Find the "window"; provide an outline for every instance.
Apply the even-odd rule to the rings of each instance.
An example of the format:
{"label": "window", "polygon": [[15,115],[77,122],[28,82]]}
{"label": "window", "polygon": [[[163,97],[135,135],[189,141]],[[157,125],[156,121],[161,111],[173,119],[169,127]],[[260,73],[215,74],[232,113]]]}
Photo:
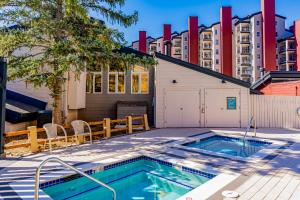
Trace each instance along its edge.
{"label": "window", "polygon": [[260,25],[260,21],[258,21],[256,23],[258,27]]}
{"label": "window", "polygon": [[216,49],[216,55],[220,54],[219,53],[219,49]]}
{"label": "window", "polygon": [[187,50],[187,46],[185,46],[185,50]]}
{"label": "window", "polygon": [[184,40],[187,41],[187,37],[185,37]]}
{"label": "window", "polygon": [[278,37],[278,32],[276,32],[276,37]]}
{"label": "window", "polygon": [[134,94],[148,94],[149,92],[149,73],[144,67],[140,66],[135,66],[132,71],[131,74],[131,93]]}
{"label": "window", "polygon": [[219,40],[216,40],[215,43],[217,45],[219,45]]}
{"label": "window", "polygon": [[257,48],[260,48],[260,43],[257,43]]}
{"label": "window", "polygon": [[258,55],[257,53],[257,59],[260,59],[261,58],[259,53]]}
{"label": "window", "polygon": [[257,37],[260,37],[260,32],[257,32]]}
{"label": "window", "polygon": [[216,31],[215,29],[215,35],[219,34],[218,33],[217,29]]}
{"label": "window", "polygon": [[125,93],[125,70],[122,70],[122,66],[121,68],[115,65],[111,65],[109,69],[108,86],[108,93],[123,94]]}
{"label": "window", "polygon": [[86,78],[86,92],[89,93],[102,93],[102,73],[101,71],[99,72],[88,72]]}
{"label": "window", "polygon": [[216,63],[218,66],[219,62],[219,59],[216,59]]}

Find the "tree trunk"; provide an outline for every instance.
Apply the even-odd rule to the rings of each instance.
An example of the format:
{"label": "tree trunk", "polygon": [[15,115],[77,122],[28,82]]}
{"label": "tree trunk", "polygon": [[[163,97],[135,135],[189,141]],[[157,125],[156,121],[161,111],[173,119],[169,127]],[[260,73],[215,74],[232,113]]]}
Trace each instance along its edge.
{"label": "tree trunk", "polygon": [[[53,106],[53,123],[62,124],[63,124],[64,121],[62,117],[62,109],[63,105],[62,100],[62,85],[63,83],[59,77],[57,77],[56,82],[53,89],[53,101],[54,99]],[[62,0],[56,0],[56,10],[55,17],[58,22],[63,19],[63,4]],[[61,41],[63,37],[62,32],[58,31],[55,38],[56,42]],[[54,67],[55,71],[56,71],[58,66],[56,64]]]}
{"label": "tree trunk", "polygon": [[53,123],[60,124],[62,125],[64,121],[63,119],[62,112],[63,103],[62,94],[62,86],[59,81],[56,85],[53,97]]}

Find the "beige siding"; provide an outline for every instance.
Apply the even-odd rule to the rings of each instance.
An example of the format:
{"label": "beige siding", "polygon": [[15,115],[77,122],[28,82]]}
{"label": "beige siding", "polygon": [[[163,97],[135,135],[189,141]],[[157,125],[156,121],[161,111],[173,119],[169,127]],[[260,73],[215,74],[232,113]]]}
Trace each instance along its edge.
{"label": "beige siding", "polygon": [[300,116],[297,115],[297,110],[300,106],[300,97],[296,96],[271,96],[251,95],[251,115],[253,115],[258,127],[269,128],[300,128]]}
{"label": "beige siding", "polygon": [[[156,76],[156,83],[155,95],[156,99],[155,106],[155,117],[156,127],[160,128],[165,127],[165,119],[164,112],[165,108],[164,101],[164,93],[169,90],[191,90],[200,91],[200,107],[205,109],[204,98],[205,94],[204,93],[205,89],[236,89],[240,90],[240,95],[241,103],[240,101],[241,111],[241,126],[245,127],[247,124],[249,113],[248,104],[249,106],[249,89],[232,83],[226,82],[224,85],[221,80],[217,78],[177,65],[160,59],[158,59],[159,64],[156,67],[155,78]],[[205,118],[205,113],[201,112],[200,120],[201,122],[201,126],[204,126]],[[172,83],[173,79],[177,81],[177,85]],[[213,99],[210,100],[213,101]]]}

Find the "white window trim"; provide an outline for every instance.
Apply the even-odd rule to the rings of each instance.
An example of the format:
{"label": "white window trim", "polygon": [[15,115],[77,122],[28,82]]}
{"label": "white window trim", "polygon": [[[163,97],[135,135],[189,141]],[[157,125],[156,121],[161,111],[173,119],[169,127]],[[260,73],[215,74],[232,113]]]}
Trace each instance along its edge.
{"label": "white window trim", "polygon": [[[86,93],[91,94],[102,94],[103,92],[103,75],[102,70],[101,68],[101,72],[95,71],[90,71],[85,73],[87,74],[91,74],[92,76],[92,91],[90,92],[91,91],[86,91]],[[100,74],[101,76],[101,92],[95,92],[95,74]]]}
{"label": "white window trim", "polygon": [[[107,85],[107,90],[108,94],[125,94],[126,92],[126,73],[124,72],[110,72],[109,70],[108,74]],[[109,76],[113,74],[116,75],[115,78],[115,91],[117,92],[110,92],[109,89]],[[119,84],[118,78],[119,74],[123,74],[124,76],[124,92],[119,92],[118,89],[118,82]]]}
{"label": "white window trim", "polygon": [[[131,94],[149,94],[150,87],[149,83],[150,83],[149,79],[150,79],[149,75],[149,71],[143,72],[137,72],[131,71]],[[147,79],[148,85],[148,92],[146,93],[142,93],[141,90],[142,74],[147,74],[148,80]],[[133,75],[136,75],[136,73],[139,77],[139,85],[138,92],[133,92]]]}
{"label": "white window trim", "polygon": [[[92,72],[93,74],[93,93],[96,94],[102,94],[103,92],[103,76],[102,71],[100,72]],[[101,75],[101,92],[95,92],[95,75],[96,75],[99,74]]]}

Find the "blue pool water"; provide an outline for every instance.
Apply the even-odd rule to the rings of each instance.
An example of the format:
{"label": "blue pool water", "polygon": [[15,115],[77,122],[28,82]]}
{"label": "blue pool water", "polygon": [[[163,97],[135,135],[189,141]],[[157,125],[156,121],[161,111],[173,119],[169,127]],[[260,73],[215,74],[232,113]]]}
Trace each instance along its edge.
{"label": "blue pool water", "polygon": [[214,136],[202,139],[200,141],[184,144],[184,146],[215,152],[240,157],[245,157],[243,158],[249,157],[265,147],[266,146],[272,144],[270,143],[261,141],[251,140],[245,140],[245,143],[242,139],[238,138],[234,138],[216,135]]}
{"label": "blue pool water", "polygon": [[[186,168],[183,170],[179,170],[173,167],[172,164],[160,161],[153,160],[146,157],[135,161],[121,164],[114,166],[108,167],[103,171],[94,173],[92,176],[106,183],[116,190],[118,200],[175,200],[186,193],[210,180],[214,175],[209,174]],[[68,181],[66,180],[59,184],[43,188],[43,191],[49,195],[52,199],[57,200],[69,199],[76,200],[94,200],[98,199],[105,200],[109,200],[113,198],[111,192],[104,188],[99,186],[85,178],[81,177],[73,180]]]}

